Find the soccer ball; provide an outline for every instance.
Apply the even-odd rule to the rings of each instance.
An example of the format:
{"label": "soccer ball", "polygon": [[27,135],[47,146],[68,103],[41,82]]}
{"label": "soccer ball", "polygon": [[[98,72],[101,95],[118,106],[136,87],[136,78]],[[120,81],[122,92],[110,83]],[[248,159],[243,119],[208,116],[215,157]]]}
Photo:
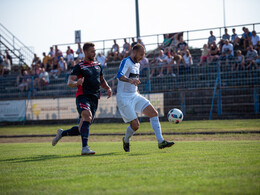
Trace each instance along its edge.
{"label": "soccer ball", "polygon": [[172,109],[168,112],[168,121],[171,122],[175,123],[176,124],[181,123],[183,119],[183,115],[182,111],[176,108]]}

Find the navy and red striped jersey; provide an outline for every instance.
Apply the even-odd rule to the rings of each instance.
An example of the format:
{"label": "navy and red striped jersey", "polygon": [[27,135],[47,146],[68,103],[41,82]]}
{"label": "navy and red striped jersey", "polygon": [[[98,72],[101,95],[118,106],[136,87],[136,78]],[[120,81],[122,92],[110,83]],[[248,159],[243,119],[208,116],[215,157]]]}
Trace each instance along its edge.
{"label": "navy and red striped jersey", "polygon": [[100,64],[101,63],[96,62],[88,63],[84,61],[82,61],[74,67],[71,73],[71,75],[75,75],[79,78],[77,79],[84,77],[84,81],[82,85],[83,86],[78,86],[78,91],[77,89],[76,97],[80,95],[93,95],[99,98],[100,94],[100,76],[104,75],[103,74],[102,68]]}

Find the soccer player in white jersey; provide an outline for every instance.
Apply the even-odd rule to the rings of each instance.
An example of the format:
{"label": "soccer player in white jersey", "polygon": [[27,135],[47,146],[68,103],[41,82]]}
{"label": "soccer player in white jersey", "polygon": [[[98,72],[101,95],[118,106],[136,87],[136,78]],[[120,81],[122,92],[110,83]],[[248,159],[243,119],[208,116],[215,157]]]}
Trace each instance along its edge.
{"label": "soccer player in white jersey", "polygon": [[175,142],[169,142],[165,140],[162,135],[161,128],[158,116],[158,113],[149,101],[144,97],[138,93],[138,87],[136,87],[140,84],[139,75],[139,70],[140,66],[139,61],[145,56],[145,52],[144,47],[140,44],[136,44],[133,48],[132,53],[130,56],[122,60],[117,75],[118,82],[117,91],[117,104],[121,115],[125,123],[130,123],[126,130],[125,136],[123,138],[123,147],[126,153],[130,151],[129,144],[131,136],[138,130],[139,126],[139,121],[136,113],[142,113],[150,118],[150,122],[153,129],[155,133],[158,143],[158,148],[162,149],[166,147],[171,147]]}

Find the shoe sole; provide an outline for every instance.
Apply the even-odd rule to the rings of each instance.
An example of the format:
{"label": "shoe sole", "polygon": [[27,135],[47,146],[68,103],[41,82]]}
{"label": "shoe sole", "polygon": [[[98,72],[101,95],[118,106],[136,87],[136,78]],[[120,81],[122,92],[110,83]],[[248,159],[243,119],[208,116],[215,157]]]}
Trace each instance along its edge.
{"label": "shoe sole", "polygon": [[[54,140],[56,137],[55,135],[55,137],[52,141],[52,146],[55,146],[58,142],[60,139],[56,142],[54,142]],[[57,132],[58,134],[59,130],[63,130],[62,129],[58,129]]]}
{"label": "shoe sole", "polygon": [[83,155],[95,155],[95,153],[86,153],[84,154],[80,154]]}
{"label": "shoe sole", "polygon": [[159,149],[163,149],[168,147],[172,147],[175,143],[171,144],[173,145],[164,146],[166,147],[162,147],[160,148],[159,146]]}

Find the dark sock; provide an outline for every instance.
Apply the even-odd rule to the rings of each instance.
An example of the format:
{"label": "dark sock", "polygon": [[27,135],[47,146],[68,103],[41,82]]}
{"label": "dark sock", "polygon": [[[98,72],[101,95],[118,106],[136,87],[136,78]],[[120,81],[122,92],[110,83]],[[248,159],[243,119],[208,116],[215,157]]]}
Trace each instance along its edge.
{"label": "dark sock", "polygon": [[71,129],[65,130],[62,132],[62,136],[76,136],[80,135],[79,129],[78,128],[80,127],[76,126],[73,126]]}
{"label": "dark sock", "polygon": [[86,147],[88,144],[89,130],[90,122],[84,121],[81,127],[80,134],[81,134],[82,142],[82,147]]}

